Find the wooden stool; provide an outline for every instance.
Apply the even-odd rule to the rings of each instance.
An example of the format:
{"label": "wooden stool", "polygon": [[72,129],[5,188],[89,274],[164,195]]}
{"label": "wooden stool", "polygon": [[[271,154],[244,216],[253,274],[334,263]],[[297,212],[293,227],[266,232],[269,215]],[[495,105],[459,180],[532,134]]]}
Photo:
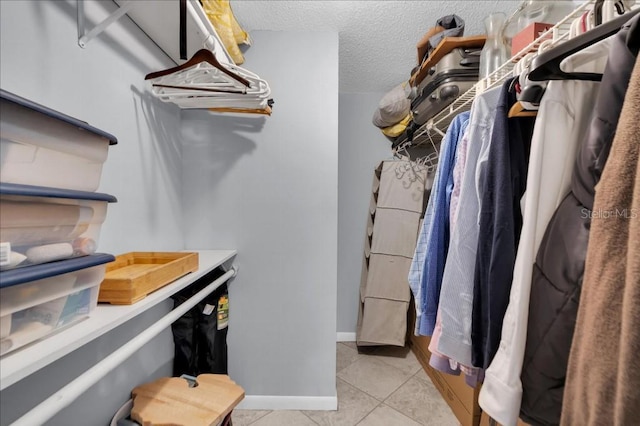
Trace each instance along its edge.
{"label": "wooden stool", "polygon": [[244,397],[244,390],[234,382],[226,375],[202,374],[197,377],[197,383],[195,387],[190,387],[187,379],[177,378],[164,378],[136,387],[133,391],[133,408],[131,412],[131,418],[135,421],[146,426],[162,425],[207,426],[232,426],[231,413],[233,409]]}

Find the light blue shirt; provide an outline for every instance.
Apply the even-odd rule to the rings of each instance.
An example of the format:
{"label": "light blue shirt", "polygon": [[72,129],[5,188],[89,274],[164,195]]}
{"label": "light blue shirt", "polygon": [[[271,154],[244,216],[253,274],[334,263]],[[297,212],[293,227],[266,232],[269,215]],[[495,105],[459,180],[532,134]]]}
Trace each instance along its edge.
{"label": "light blue shirt", "polygon": [[449,239],[449,208],[453,186],[453,170],[455,163],[457,145],[463,134],[468,124],[470,113],[466,112],[454,118],[441,144],[441,150],[435,177],[423,223],[418,239],[408,278],[416,303],[416,335],[432,335],[435,324],[441,282]]}

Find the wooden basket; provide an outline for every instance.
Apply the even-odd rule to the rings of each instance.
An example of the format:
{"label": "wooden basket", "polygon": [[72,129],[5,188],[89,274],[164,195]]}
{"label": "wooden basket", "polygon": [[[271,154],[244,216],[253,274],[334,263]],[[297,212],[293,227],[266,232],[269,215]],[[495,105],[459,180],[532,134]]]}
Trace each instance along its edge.
{"label": "wooden basket", "polygon": [[107,303],[125,305],[132,304],[142,299],[152,292],[191,272],[197,271],[199,264],[198,253],[186,252],[132,252],[117,256],[115,261],[107,265],[105,278],[101,284],[98,301]]}

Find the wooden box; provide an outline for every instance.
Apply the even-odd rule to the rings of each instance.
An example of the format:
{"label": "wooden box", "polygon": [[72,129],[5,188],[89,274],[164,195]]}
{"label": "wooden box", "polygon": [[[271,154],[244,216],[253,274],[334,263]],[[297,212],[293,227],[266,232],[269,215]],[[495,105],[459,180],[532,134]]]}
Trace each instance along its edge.
{"label": "wooden box", "polygon": [[105,278],[101,284],[98,301],[114,304],[132,304],[142,299],[149,294],[154,291],[189,273],[197,270],[199,265],[198,254],[189,252],[132,252],[117,256],[115,261],[107,265]]}
{"label": "wooden box", "polygon": [[[491,420],[491,419],[487,414],[486,412],[483,412],[481,418],[480,426],[502,426],[502,425],[496,422]],[[518,419],[517,426],[531,426],[524,422],[520,419]]]}
{"label": "wooden box", "polygon": [[554,26],[551,24],[535,22],[526,27],[513,37],[512,42],[512,48],[511,53],[513,57],[522,51],[535,40],[539,38],[543,33]]}

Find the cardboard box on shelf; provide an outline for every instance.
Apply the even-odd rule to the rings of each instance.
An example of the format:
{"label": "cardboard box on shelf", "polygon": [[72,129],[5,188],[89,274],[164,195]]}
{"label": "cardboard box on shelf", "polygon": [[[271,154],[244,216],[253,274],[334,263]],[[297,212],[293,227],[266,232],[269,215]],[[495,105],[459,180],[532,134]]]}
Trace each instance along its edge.
{"label": "cardboard box on shelf", "polygon": [[[491,420],[489,416],[486,412],[483,412],[481,416],[480,426],[501,426],[501,424]],[[526,423],[525,424],[522,420],[518,419],[517,426],[531,426]]]}
{"label": "cardboard box on shelf", "polygon": [[543,33],[552,27],[554,25],[545,23],[535,22],[526,27],[513,37],[512,42],[512,47],[511,52],[512,56],[513,56],[519,53],[535,40]]}

